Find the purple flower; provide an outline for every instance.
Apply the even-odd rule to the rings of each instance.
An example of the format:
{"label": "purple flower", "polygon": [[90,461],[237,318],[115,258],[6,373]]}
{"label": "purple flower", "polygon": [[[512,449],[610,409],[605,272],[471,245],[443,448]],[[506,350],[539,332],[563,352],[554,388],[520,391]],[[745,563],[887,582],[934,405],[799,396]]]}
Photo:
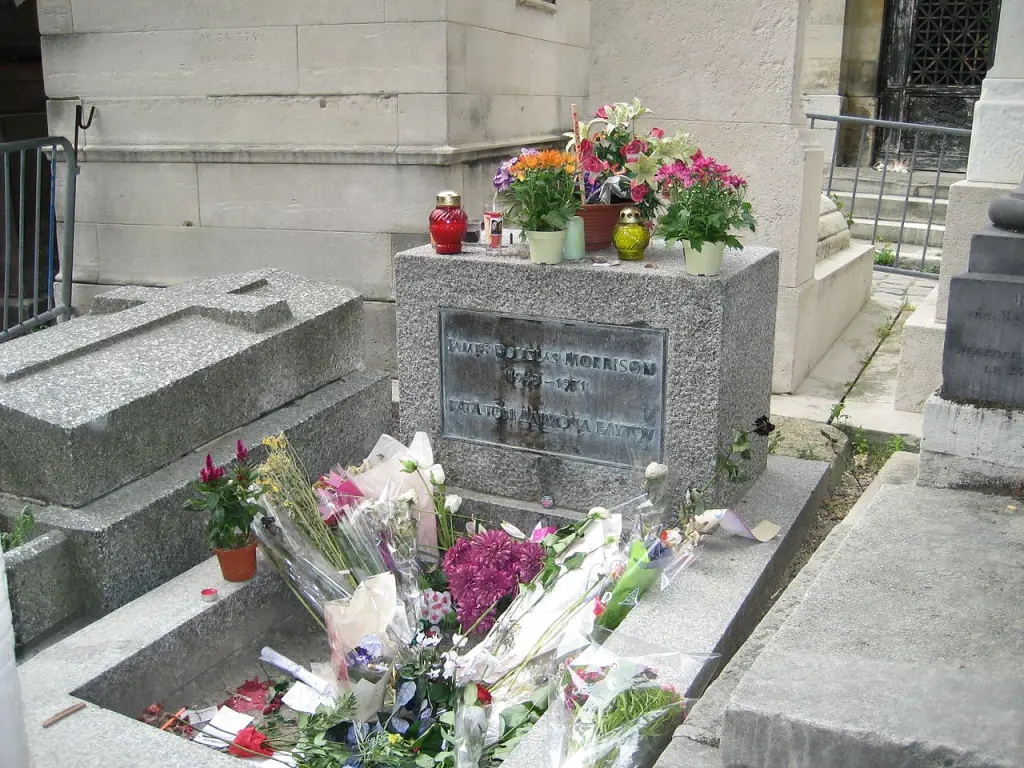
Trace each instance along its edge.
{"label": "purple flower", "polygon": [[[514,180],[514,178],[510,172],[511,167],[519,160],[518,156],[510,159],[501,164],[493,179],[493,185],[499,191],[506,191]],[[535,154],[536,151],[529,152],[524,149],[522,154]]]}
{"label": "purple flower", "polygon": [[494,604],[506,597],[514,597],[518,591],[518,584],[530,581],[542,568],[543,550],[537,543],[513,541],[505,531],[497,530],[476,535],[470,539],[460,538],[446,554],[443,565],[456,606],[456,614],[461,625],[466,629],[476,624],[476,633],[486,632],[493,624],[495,616]]}

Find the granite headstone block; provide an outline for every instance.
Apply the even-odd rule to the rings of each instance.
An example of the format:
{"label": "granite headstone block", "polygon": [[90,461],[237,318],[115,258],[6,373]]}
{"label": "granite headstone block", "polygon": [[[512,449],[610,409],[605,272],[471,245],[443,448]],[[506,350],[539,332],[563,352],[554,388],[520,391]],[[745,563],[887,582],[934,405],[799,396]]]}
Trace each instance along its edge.
{"label": "granite headstone block", "polygon": [[1024,406],[1024,277],[996,274],[978,274],[971,272],[951,278],[944,348],[942,396],[947,399],[999,406]]}
{"label": "granite headstone block", "polygon": [[1024,277],[1024,233],[1010,232],[988,225],[972,236],[968,265],[968,272],[973,273],[1002,274]]}
{"label": "granite headstone block", "polygon": [[[636,490],[645,465],[653,459],[667,463],[677,475],[676,489],[704,483],[714,475],[717,456],[729,447],[733,430],[749,428],[769,411],[778,272],[778,252],[761,247],[727,252],[722,274],[711,279],[686,276],[681,252],[650,248],[645,262],[577,263],[542,268],[520,259],[487,255],[483,248],[470,247],[460,256],[437,256],[429,246],[400,253],[395,258],[401,430],[404,435],[423,430],[436,437],[438,453],[453,485],[531,502],[550,496],[558,506],[579,510],[622,502]],[[717,503],[736,500],[765,467],[765,441],[755,441],[746,483],[715,485],[708,496]]]}
{"label": "granite headstone block", "polygon": [[209,440],[362,367],[362,300],[349,290],[272,270],[197,280],[167,289],[125,287],[96,298],[91,315],[5,344],[0,364],[0,490],[77,507],[151,472]]}

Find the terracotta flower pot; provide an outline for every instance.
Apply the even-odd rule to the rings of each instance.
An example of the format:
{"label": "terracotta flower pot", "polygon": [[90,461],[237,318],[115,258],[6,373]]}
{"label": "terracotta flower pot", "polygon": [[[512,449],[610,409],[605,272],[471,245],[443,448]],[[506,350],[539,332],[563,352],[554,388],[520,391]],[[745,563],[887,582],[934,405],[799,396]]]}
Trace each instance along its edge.
{"label": "terracotta flower pot", "polygon": [[619,214],[623,209],[632,205],[632,203],[627,202],[619,204],[589,204],[581,206],[576,214],[583,218],[586,244],[586,250],[591,251],[609,248],[612,242],[612,231],[619,218]]}
{"label": "terracotta flower pot", "polygon": [[256,552],[257,544],[254,540],[249,546],[243,548],[224,550],[226,549],[213,549],[218,559],[224,580],[231,582],[243,582],[252,578],[255,574],[257,569],[256,560]]}

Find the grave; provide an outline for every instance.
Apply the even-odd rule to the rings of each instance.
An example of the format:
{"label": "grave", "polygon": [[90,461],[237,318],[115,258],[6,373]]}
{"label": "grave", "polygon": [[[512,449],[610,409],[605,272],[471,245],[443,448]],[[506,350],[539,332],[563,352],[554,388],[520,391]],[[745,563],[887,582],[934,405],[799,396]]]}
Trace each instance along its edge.
{"label": "grave", "polygon": [[921,484],[945,487],[1016,490],[1024,479],[1024,182],[1017,191],[995,202],[990,209],[991,223],[972,237],[967,273],[951,278],[942,368],[942,388],[926,402],[921,457]]}
{"label": "grave", "polygon": [[301,459],[311,471],[324,471],[335,463],[360,460],[392,422],[388,376],[363,369],[361,299],[353,292],[272,270],[195,281],[172,289],[124,287],[98,298],[89,316],[5,344],[0,369],[0,514],[13,517],[27,502],[34,508],[39,535],[6,555],[17,642],[24,647],[69,622],[110,612],[209,556],[202,515],[181,510],[205,454],[227,463],[239,438],[256,447],[263,436],[287,430]]}
{"label": "grave", "polygon": [[[101,765],[105,768],[135,768],[139,765],[238,768],[237,760],[138,721],[141,709],[159,701],[168,709],[188,703],[224,701],[226,681],[235,685],[264,671],[257,662],[260,647],[269,645],[300,663],[325,660],[327,651],[324,635],[313,630],[299,603],[261,555],[258,576],[242,584],[221,583],[217,563],[209,559],[22,663],[20,670],[30,753],[38,765],[55,766]],[[733,652],[753,626],[763,605],[776,589],[827,489],[828,464],[772,455],[766,469],[738,506],[747,519],[770,518],[782,526],[782,535],[764,545],[722,535],[710,538],[700,559],[657,600],[639,604],[610,639],[622,651],[633,638],[698,654]],[[544,717],[505,764],[511,768],[537,764],[548,755]],[[715,667],[695,664],[673,682],[690,695],[700,695]],[[42,729],[42,720],[81,700],[88,708],[51,728]],[[199,591],[213,583],[217,584],[221,595],[215,603],[202,602]],[[75,744],[74,757],[67,755],[67,744]]]}
{"label": "grave", "polygon": [[[670,491],[678,498],[688,487],[700,487],[715,474],[717,457],[730,446],[734,430],[748,430],[769,411],[778,263],[778,251],[754,247],[728,252],[720,277],[698,278],[684,274],[681,252],[651,247],[644,262],[619,262],[610,252],[601,256],[607,263],[568,263],[545,269],[513,257],[488,255],[483,247],[466,246],[462,256],[437,256],[429,246],[400,253],[395,258],[399,357],[400,425],[404,436],[420,430],[437,436],[436,449],[450,479],[476,503],[499,497],[535,504],[545,499],[559,507],[580,511],[625,501],[651,460],[667,464],[677,477]],[[708,493],[709,503],[729,504],[739,499],[766,467],[766,444],[755,440],[745,482],[717,482]]]}

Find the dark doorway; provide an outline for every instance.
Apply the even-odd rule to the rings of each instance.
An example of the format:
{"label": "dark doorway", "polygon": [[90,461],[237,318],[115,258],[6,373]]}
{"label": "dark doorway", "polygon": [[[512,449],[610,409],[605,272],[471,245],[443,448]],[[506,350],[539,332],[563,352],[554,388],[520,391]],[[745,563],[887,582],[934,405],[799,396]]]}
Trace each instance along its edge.
{"label": "dark doorway", "polygon": [[[962,128],[971,128],[974,105],[980,95],[982,82],[990,64],[994,49],[1000,0],[887,0],[880,71],[879,118],[888,120]],[[937,169],[941,161],[941,170],[959,171],[966,168],[969,146],[969,138],[949,137],[944,140],[937,134],[921,134],[914,164],[916,168]],[[908,161],[914,153],[914,138],[906,133],[888,130],[876,145],[876,159],[888,150],[890,158]]]}
{"label": "dark doorway", "polygon": [[[0,333],[52,307],[52,278],[59,267],[51,234],[54,224],[49,205],[52,184],[50,159],[35,150],[0,152],[0,306]],[[46,103],[36,0],[0,0],[0,144],[47,137]]]}

